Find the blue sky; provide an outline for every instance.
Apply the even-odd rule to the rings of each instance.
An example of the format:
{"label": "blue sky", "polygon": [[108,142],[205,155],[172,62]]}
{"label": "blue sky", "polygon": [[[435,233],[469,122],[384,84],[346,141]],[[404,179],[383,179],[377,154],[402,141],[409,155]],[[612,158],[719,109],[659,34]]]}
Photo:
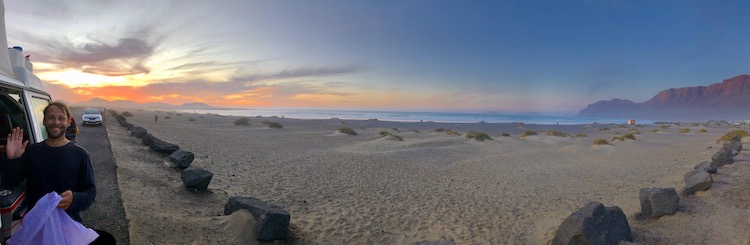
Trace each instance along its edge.
{"label": "blue sky", "polygon": [[588,104],[602,99],[621,98],[643,102],[665,88],[707,85],[750,72],[750,26],[745,13],[750,4],[738,1],[324,1],[199,1],[92,0],[44,1],[5,1],[8,44],[23,46],[38,69],[37,73],[59,97],[75,102],[98,96],[110,99],[129,99],[141,102],[181,103],[199,101],[215,105],[257,107],[295,107],[459,111],[540,112],[554,114],[574,114]]}

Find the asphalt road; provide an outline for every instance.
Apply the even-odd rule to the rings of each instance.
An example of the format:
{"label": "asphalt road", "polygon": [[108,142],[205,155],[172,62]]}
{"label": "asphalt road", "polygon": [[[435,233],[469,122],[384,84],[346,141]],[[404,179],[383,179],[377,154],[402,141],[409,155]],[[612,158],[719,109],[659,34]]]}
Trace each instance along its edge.
{"label": "asphalt road", "polygon": [[[128,221],[126,218],[118,185],[116,172],[117,168],[105,126],[82,126],[80,123],[82,111],[74,111],[74,116],[78,125],[79,131],[77,138],[77,144],[87,150],[90,155],[95,177],[95,182],[97,190],[97,195],[94,203],[90,209],[81,213],[84,225],[91,228],[106,231],[112,234],[117,240],[117,244],[130,244],[128,226]],[[114,118],[103,115],[106,120]]]}

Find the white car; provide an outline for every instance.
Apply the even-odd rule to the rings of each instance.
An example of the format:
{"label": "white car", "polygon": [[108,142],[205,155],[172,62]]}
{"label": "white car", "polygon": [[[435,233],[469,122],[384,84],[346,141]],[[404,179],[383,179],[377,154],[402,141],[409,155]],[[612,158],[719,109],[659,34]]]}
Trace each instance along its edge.
{"label": "white car", "polygon": [[87,108],[84,112],[82,116],[82,120],[81,122],[83,126],[88,125],[94,124],[95,125],[101,125],[102,123],[102,116],[99,110],[95,109]]}

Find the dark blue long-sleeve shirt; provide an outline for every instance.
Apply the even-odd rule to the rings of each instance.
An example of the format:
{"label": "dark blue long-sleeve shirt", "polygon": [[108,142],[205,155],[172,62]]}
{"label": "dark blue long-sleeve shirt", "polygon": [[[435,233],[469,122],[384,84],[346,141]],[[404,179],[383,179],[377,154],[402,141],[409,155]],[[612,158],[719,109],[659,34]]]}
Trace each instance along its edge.
{"label": "dark blue long-sleeve shirt", "polygon": [[32,207],[43,195],[53,191],[59,194],[70,189],[73,193],[73,202],[66,212],[74,220],[81,222],[80,211],[87,209],[93,204],[96,194],[95,182],[89,154],[86,150],[73,143],[69,143],[60,147],[49,147],[45,142],[30,144],[21,158],[8,161],[4,154],[0,168],[3,185],[8,187],[17,185],[25,179],[27,187],[26,192],[28,205]]}

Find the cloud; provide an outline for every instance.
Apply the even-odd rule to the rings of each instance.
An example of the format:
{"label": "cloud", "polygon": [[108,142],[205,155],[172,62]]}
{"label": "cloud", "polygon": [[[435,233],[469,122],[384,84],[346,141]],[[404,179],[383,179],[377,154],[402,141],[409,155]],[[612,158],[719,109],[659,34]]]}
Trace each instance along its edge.
{"label": "cloud", "polygon": [[144,66],[144,62],[154,54],[154,45],[148,43],[144,40],[135,38],[120,38],[114,46],[103,42],[97,42],[87,43],[78,49],[65,49],[57,58],[59,63],[70,68],[74,68],[79,69],[84,72],[110,76],[120,76],[149,73],[149,69]]}

